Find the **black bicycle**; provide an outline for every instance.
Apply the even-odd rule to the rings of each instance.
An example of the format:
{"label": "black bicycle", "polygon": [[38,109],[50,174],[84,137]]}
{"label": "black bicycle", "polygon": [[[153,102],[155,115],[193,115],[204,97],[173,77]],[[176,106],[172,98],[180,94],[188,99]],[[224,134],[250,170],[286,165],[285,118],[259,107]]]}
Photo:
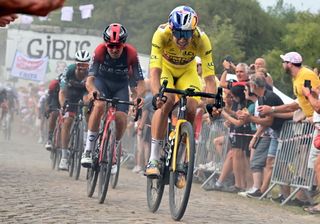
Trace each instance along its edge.
{"label": "black bicycle", "polygon": [[[181,96],[178,102],[174,106],[169,115],[165,143],[159,163],[160,177],[152,176],[147,178],[147,199],[149,210],[152,212],[156,212],[160,205],[164,190],[165,185],[169,185],[169,198],[170,210],[172,218],[177,221],[181,219],[185,212],[188,202],[192,185],[195,156],[195,144],[193,127],[191,123],[185,119],[186,113],[187,97],[196,96],[215,99],[215,104],[214,106],[218,108],[222,106],[222,90],[220,87],[217,94],[213,94],[202,92],[196,92],[191,88],[184,90],[182,90],[167,88],[167,80],[164,80],[159,92],[160,99],[166,100],[165,92],[177,94]],[[177,121],[174,127],[172,121],[173,111],[178,108]]]}
{"label": "black bicycle", "polygon": [[[83,112],[83,107],[88,106],[84,104],[82,100],[78,101],[80,102],[74,104],[72,103],[69,105],[76,105],[77,107],[77,112],[74,120],[72,126],[70,133],[69,148],[70,152],[68,160],[68,166],[69,176],[72,177],[74,175],[75,178],[75,180],[78,180],[80,175],[81,167],[81,160],[82,154],[84,150],[84,138],[83,140],[85,122]],[[75,170],[75,175],[73,174]]]}

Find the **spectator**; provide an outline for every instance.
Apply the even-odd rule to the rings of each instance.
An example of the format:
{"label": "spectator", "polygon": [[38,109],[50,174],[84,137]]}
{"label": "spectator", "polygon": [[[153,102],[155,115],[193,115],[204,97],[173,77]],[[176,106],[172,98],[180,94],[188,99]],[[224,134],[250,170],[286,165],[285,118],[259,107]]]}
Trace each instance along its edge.
{"label": "spectator", "polygon": [[258,58],[254,61],[256,62],[252,65],[250,65],[250,67],[253,66],[255,73],[259,71],[259,69],[264,69],[265,77],[266,81],[268,85],[273,86],[273,80],[271,75],[267,72],[267,68],[265,59],[261,58]]}
{"label": "spectator", "polygon": [[17,14],[12,13],[14,14],[3,15],[5,16],[0,16],[0,27],[4,27],[12,22],[16,19],[18,18]]}
{"label": "spectator", "polygon": [[0,17],[2,18],[3,16],[10,15],[16,13],[34,15],[41,16],[45,16],[50,12],[63,6],[65,0],[9,0],[11,1],[5,0],[0,0]]}
{"label": "spectator", "polygon": [[[266,163],[268,156],[274,158],[276,154],[277,144],[277,139],[280,133],[284,119],[275,118],[269,115],[261,117],[262,116],[253,116],[246,112],[243,112],[242,115],[248,116],[245,118],[239,115],[244,120],[258,124],[260,125],[257,130],[250,143],[251,153],[251,160],[250,167],[253,174],[253,185],[251,189],[243,194],[249,197],[260,197],[262,193],[261,189],[263,181],[263,170],[266,165]],[[266,104],[272,106],[277,106],[283,104],[281,98],[271,91],[267,90],[266,87],[267,83],[265,77],[260,75],[251,75],[250,88],[258,97],[258,104],[262,105]],[[268,172],[264,178],[271,178],[271,173],[273,172]],[[268,167],[272,167],[270,164],[274,161],[270,158]],[[272,132],[268,131],[267,128],[271,126]]]}

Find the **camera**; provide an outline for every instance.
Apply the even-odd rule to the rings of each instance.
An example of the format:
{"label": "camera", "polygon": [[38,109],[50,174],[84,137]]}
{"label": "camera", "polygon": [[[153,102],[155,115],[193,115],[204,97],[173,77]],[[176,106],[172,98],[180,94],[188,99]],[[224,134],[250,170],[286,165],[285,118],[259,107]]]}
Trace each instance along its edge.
{"label": "camera", "polygon": [[305,80],[304,83],[304,87],[309,88],[310,91],[312,88],[311,84],[311,80]]}

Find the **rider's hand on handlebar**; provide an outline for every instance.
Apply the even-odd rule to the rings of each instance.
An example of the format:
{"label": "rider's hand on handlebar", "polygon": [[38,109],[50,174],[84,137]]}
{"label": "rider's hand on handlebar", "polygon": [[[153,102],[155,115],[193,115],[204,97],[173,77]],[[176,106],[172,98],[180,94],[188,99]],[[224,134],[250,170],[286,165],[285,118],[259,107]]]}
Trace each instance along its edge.
{"label": "rider's hand on handlebar", "polygon": [[[142,108],[144,104],[144,99],[143,98],[136,98],[134,101],[134,104],[138,106],[138,109],[142,109]],[[138,99],[141,101],[138,103]]]}
{"label": "rider's hand on handlebar", "polygon": [[[94,100],[95,98],[99,98],[100,96],[100,92],[97,90],[93,90],[95,91],[90,91],[88,94],[89,101],[90,100]],[[94,93],[96,93],[96,97],[94,97]]]}
{"label": "rider's hand on handlebar", "polygon": [[154,95],[152,100],[152,104],[155,110],[161,108],[164,104],[166,102],[167,98],[168,97],[164,96],[161,98],[160,97],[157,93],[156,95]]}

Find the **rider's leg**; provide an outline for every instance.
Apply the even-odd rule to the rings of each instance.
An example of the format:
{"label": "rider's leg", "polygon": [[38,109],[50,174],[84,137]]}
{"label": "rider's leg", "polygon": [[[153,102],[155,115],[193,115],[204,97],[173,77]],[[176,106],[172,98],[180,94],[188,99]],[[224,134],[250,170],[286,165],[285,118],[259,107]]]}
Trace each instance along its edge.
{"label": "rider's leg", "polygon": [[69,155],[68,146],[70,135],[70,130],[73,120],[73,116],[69,116],[69,112],[67,112],[65,117],[64,117],[62,126],[61,131],[61,149],[62,154],[59,166],[59,169],[66,170],[68,169],[68,157]]}
{"label": "rider's leg", "polygon": [[116,140],[119,141],[120,141],[126,129],[127,125],[127,115],[126,113],[121,111],[117,111],[115,115],[116,115],[116,120],[115,118],[116,126]]}
{"label": "rider's leg", "polygon": [[96,100],[95,102],[94,100],[94,105],[90,114],[88,122],[88,130],[86,142],[85,152],[88,151],[92,152],[95,142],[96,141],[94,141],[98,133],[99,129],[99,125],[102,115],[104,111],[105,106],[105,102]]}
{"label": "rider's leg", "polygon": [[67,159],[68,157],[68,147],[70,136],[70,131],[72,123],[74,119],[73,116],[67,116],[69,117],[64,117],[62,126],[61,133],[62,154],[62,158]]}
{"label": "rider's leg", "polygon": [[55,129],[56,121],[58,117],[59,113],[58,111],[52,111],[49,116],[49,122],[48,120],[49,125],[48,136],[48,140],[52,141],[54,129]]}
{"label": "rider's leg", "polygon": [[152,119],[151,126],[151,134],[152,138],[151,143],[151,149],[149,161],[155,160],[159,160],[160,158],[160,149],[163,145],[163,141],[165,136],[166,131],[168,122],[168,115],[174,104],[174,102],[175,98],[173,94],[168,94],[167,102],[159,109],[155,111]]}
{"label": "rider's leg", "polygon": [[48,137],[47,142],[45,146],[45,147],[47,150],[51,150],[52,148],[52,143],[53,135],[56,123],[57,117],[58,119],[59,112],[57,111],[51,111],[50,115],[49,113],[48,124]]}

